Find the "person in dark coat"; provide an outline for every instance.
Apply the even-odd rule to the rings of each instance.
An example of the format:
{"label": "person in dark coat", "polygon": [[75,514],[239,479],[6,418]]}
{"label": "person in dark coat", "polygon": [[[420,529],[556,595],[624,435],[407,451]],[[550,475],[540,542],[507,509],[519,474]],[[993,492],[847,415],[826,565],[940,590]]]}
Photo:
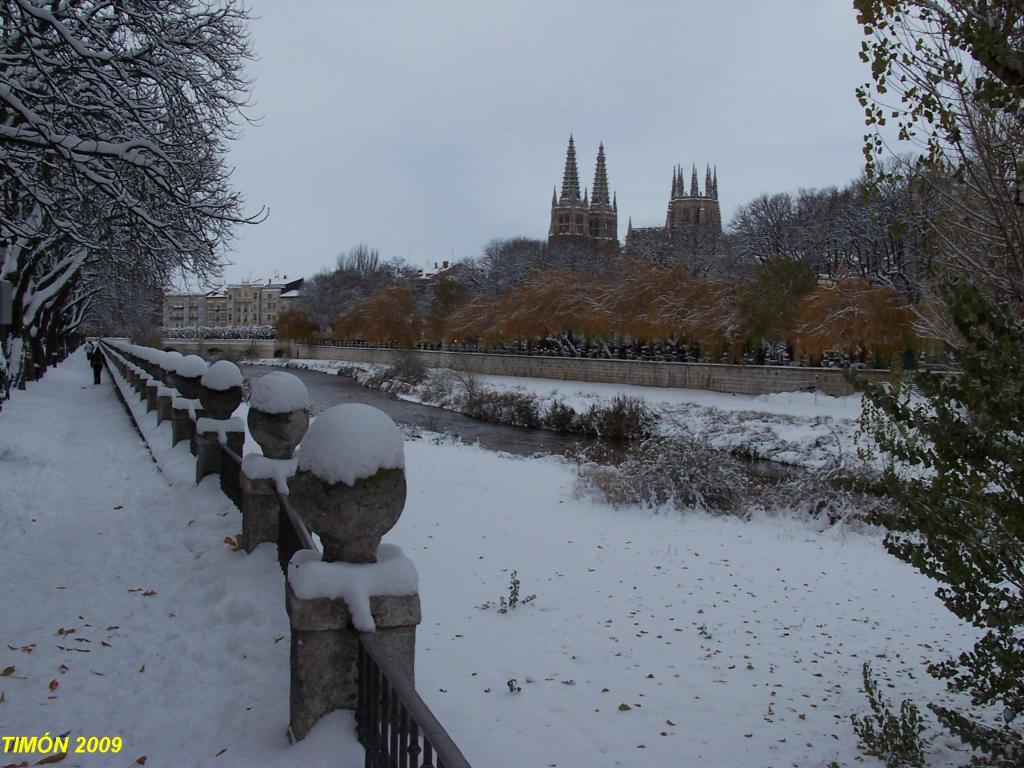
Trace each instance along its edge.
{"label": "person in dark coat", "polygon": [[90,361],[94,377],[94,385],[99,385],[101,382],[101,372],[103,365],[103,356],[97,344],[90,358]]}

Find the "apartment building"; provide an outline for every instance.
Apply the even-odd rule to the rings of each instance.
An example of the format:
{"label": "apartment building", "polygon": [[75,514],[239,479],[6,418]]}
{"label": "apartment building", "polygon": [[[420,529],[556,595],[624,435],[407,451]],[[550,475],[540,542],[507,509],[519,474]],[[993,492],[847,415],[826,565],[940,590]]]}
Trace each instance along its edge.
{"label": "apartment building", "polygon": [[288,281],[286,276],[279,280],[247,281],[225,285],[202,293],[169,293],[165,295],[163,311],[163,324],[165,328],[192,326],[211,326],[218,327],[274,324],[282,312],[290,308],[300,295],[303,279]]}

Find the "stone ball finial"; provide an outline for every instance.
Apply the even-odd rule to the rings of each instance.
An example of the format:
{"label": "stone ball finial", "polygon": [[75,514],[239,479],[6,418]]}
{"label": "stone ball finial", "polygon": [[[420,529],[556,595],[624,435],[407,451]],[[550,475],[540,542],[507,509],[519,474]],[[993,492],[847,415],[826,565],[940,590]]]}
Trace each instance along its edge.
{"label": "stone ball finial", "polygon": [[275,459],[290,459],[296,446],[303,438],[309,425],[308,411],[310,404],[308,392],[303,382],[295,375],[284,372],[273,372],[252,381],[249,402],[250,408],[247,418],[250,433],[263,450],[264,457]]}
{"label": "stone ball finial", "polygon": [[392,420],[380,410],[364,404],[342,404],[328,409],[313,422],[296,455],[298,471],[289,484],[290,492],[308,525],[319,535],[324,546],[324,560],[357,563],[376,563],[381,537],[395,525],[403,510],[406,497],[403,435]]}
{"label": "stone ball finial", "polygon": [[200,382],[208,367],[206,361],[198,355],[187,355],[177,362],[176,373],[178,384],[178,388],[184,398],[198,399],[201,386]]}
{"label": "stone ball finial", "polygon": [[177,389],[176,369],[179,361],[185,358],[181,353],[175,350],[165,351],[161,366],[165,372],[163,379],[166,386]]}
{"label": "stone ball finial", "polygon": [[222,419],[229,419],[242,400],[242,392],[243,376],[236,364],[226,360],[222,360],[211,364],[201,378],[201,388],[199,394],[203,409],[211,418]]}

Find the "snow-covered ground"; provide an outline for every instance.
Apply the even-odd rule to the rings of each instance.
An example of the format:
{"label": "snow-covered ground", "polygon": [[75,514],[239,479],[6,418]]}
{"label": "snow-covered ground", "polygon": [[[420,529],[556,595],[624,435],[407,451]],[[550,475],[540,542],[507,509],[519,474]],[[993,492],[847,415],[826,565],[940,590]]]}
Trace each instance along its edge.
{"label": "snow-covered ground", "polygon": [[[479,374],[474,376],[483,387],[498,391],[512,391],[536,396],[543,411],[556,399],[582,413],[593,405],[608,405],[617,395],[641,399],[659,416],[659,434],[689,434],[715,448],[812,469],[837,469],[861,463],[857,455],[857,429],[861,411],[861,395],[834,397],[818,392],[777,393],[757,396],[722,393],[700,390],[637,386]],[[300,368],[334,374],[353,369],[364,371],[367,379],[388,367],[383,365],[324,360],[259,359],[247,362],[254,365]],[[434,404],[414,390],[399,396],[410,401]]]}
{"label": "snow-covered ground", "polygon": [[[78,352],[24,392],[16,392],[0,414],[0,518],[5,526],[0,545],[0,669],[15,668],[0,680],[0,736],[72,736],[121,737],[124,745],[119,755],[69,755],[60,765],[127,767],[145,755],[148,766],[228,766],[268,768],[289,764],[330,767],[362,765],[362,750],[354,740],[352,718],[340,713],[321,723],[306,741],[292,748],[287,744],[289,627],[284,605],[283,580],[273,548],[263,546],[250,556],[230,550],[223,540],[241,530],[240,516],[211,476],[195,487],[193,460],[184,442],[160,456],[166,472],[160,472],[116,397],[106,372],[97,388],[83,353]],[[41,756],[3,754],[0,763],[36,762]],[[157,429],[158,445],[170,446],[169,424]]]}
{"label": "snow-covered ground", "polygon": [[[428,435],[405,443],[409,493],[405,514],[385,540],[399,545],[418,568],[424,619],[417,636],[417,687],[474,765],[501,768],[528,766],[808,766],[881,764],[859,753],[848,715],[868,708],[860,687],[861,663],[868,661],[891,681],[887,696],[932,700],[943,694],[923,668],[926,661],[964,648],[974,636],[933,597],[934,585],[883,551],[878,534],[838,526],[822,531],[786,517],[739,519],[606,508],[576,496],[574,466],[558,458],[520,459]],[[123,761],[70,761],[66,764],[128,766],[138,755],[150,755],[150,765],[362,765],[338,752],[350,743],[350,718],[336,714],[299,747],[286,747],[288,632],[279,571],[267,544],[248,557],[221,543],[240,528],[239,517],[211,478],[192,488],[184,446],[158,456],[167,472],[158,472],[107,385],[93,389],[84,359],[76,356],[8,403],[0,416],[0,487],[7,533],[0,542],[3,631],[0,666],[16,665],[13,675],[0,679],[0,733],[9,734],[76,733],[124,737]],[[507,598],[513,569],[529,602],[503,614],[488,605]],[[936,765],[963,762],[939,742]]]}

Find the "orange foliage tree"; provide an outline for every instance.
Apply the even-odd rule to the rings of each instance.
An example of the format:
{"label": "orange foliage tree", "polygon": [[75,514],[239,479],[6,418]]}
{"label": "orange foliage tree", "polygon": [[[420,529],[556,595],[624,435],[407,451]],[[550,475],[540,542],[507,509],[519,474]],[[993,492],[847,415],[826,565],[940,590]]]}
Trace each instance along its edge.
{"label": "orange foliage tree", "polygon": [[290,340],[300,342],[309,342],[319,329],[315,321],[304,310],[284,310],[279,315],[275,323],[276,337],[281,340]]}
{"label": "orange foliage tree", "polygon": [[875,286],[859,276],[823,283],[800,301],[797,343],[799,353],[818,357],[829,351],[841,352],[851,357],[861,357],[873,353],[886,363],[899,352],[917,347],[917,340],[912,328],[913,312],[894,290],[887,286]]}

